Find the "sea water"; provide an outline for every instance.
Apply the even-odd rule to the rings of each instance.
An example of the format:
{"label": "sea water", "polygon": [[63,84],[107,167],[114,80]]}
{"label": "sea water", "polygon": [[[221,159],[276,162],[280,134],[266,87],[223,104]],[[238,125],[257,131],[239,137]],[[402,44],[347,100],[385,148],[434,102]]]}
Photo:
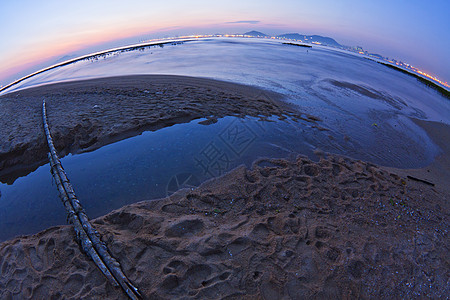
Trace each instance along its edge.
{"label": "sea water", "polygon": [[[185,42],[181,44],[148,47],[140,51],[119,52],[53,69],[25,80],[10,90],[64,81],[102,77],[138,74],[169,74],[205,77],[251,85],[280,93],[300,111],[321,118],[317,125],[311,122],[273,119],[269,123],[253,118],[240,119],[233,117],[226,117],[211,125],[200,125],[198,120],[150,132],[103,147],[93,152],[67,156],[61,160],[76,191],[90,218],[96,217],[127,204],[143,200],[165,197],[180,188],[193,188],[208,179],[219,176],[241,164],[250,167],[252,162],[259,157],[292,157],[302,154],[315,158],[313,153],[315,149],[346,155],[384,165],[405,168],[414,168],[428,165],[440,150],[411,118],[450,123],[450,105],[448,99],[409,76],[369,60],[323,47],[302,48],[271,41],[255,39],[204,39]],[[53,225],[65,224],[66,215],[52,180],[49,166],[45,164],[27,176],[17,179],[12,185],[0,184],[0,241],[21,234],[34,233]]]}

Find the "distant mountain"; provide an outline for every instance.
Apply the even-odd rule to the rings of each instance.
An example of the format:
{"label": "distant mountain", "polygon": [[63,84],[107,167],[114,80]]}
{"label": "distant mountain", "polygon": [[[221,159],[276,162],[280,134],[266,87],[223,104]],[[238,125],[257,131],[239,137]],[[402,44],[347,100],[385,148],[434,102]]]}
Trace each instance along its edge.
{"label": "distant mountain", "polygon": [[[304,42],[311,43],[315,42],[318,43],[325,45],[339,47],[344,47],[341,45],[332,38],[318,35],[305,35],[297,33],[288,33],[286,34],[278,35],[277,38],[282,38]],[[270,36],[266,34],[258,31],[250,31],[243,34],[245,35],[255,37],[268,37]]]}
{"label": "distant mountain", "polygon": [[289,33],[280,35],[276,36],[279,38],[283,38],[295,40],[299,40],[303,42],[317,42],[326,45],[340,47],[342,46],[332,38],[328,37],[324,37],[319,35],[304,35],[296,33]]}
{"label": "distant mountain", "polygon": [[302,35],[297,33],[286,33],[288,34],[279,35],[276,37],[289,39],[296,40],[301,40],[303,41],[305,39],[306,35]]}
{"label": "distant mountain", "polygon": [[246,35],[256,37],[265,37],[269,36],[263,33],[258,31],[250,31],[243,34]]}

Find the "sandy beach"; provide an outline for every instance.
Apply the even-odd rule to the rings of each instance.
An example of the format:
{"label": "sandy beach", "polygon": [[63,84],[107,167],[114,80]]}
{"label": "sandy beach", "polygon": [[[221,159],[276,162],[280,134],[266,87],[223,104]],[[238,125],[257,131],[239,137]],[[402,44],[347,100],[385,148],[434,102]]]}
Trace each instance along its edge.
{"label": "sandy beach", "polygon": [[[92,221],[112,254],[121,264],[125,273],[148,299],[263,299],[444,298],[450,294],[450,246],[448,234],[449,223],[450,125],[414,119],[442,150],[433,163],[422,169],[406,170],[384,167],[346,157],[317,152],[321,158],[317,163],[301,155],[294,159],[258,159],[249,170],[242,165],[221,177],[203,183],[199,188],[181,190],[167,198],[134,203]],[[302,113],[282,102],[282,96],[255,88],[213,80],[178,76],[126,76],[45,86],[0,96],[0,179],[11,182],[46,162],[47,150],[41,124],[40,106],[46,98],[51,129],[61,155],[89,151],[139,133],[206,117],[205,126],[224,116],[274,117],[300,119],[320,125],[320,119]],[[15,238],[0,244],[0,298],[67,299],[91,298],[125,299],[125,294],[110,285],[95,266],[81,251],[75,241],[72,226],[65,225],[50,228],[37,234]]]}
{"label": "sandy beach", "polygon": [[318,120],[313,116],[300,114],[281,100],[282,96],[275,93],[243,85],[201,78],[177,76],[150,75],[116,77],[63,83],[28,89],[0,96],[0,181],[11,183],[18,177],[26,174],[47,162],[47,147],[41,126],[42,122],[41,109],[43,98],[47,102],[49,118],[51,122],[52,133],[61,156],[70,153],[77,153],[94,150],[106,145],[141,133],[148,130],[156,130],[175,124],[186,123],[198,118],[206,118],[205,125],[216,122],[218,118],[229,116],[243,117],[248,116],[266,118],[271,116],[299,118],[314,123]]}

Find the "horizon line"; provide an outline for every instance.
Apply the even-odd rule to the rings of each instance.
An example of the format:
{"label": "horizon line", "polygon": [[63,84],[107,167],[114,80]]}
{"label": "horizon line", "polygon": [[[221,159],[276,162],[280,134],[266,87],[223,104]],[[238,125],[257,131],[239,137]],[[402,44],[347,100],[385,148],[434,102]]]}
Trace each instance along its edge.
{"label": "horizon line", "polygon": [[[193,38],[197,39],[214,37],[229,38],[254,38],[276,40],[300,41],[294,39],[283,38],[280,36],[287,34],[299,34],[297,33],[287,33],[274,36],[269,35],[261,36],[255,36],[243,34],[227,34],[196,35],[182,35],[173,37],[144,40],[139,43],[116,47],[83,55],[58,63],[49,66],[24,76],[4,86],[0,86],[0,94],[9,88],[27,79],[47,71],[83,60],[91,58],[99,55],[103,55],[119,51],[132,51],[143,47],[154,46],[171,43],[177,41],[181,41],[186,42]],[[414,69],[410,69],[403,67],[404,63],[400,61],[403,65],[395,64],[390,60],[381,59],[384,62],[380,62],[368,55],[361,56],[365,54],[361,52],[357,53],[343,47],[351,48],[353,46],[348,46],[342,45],[337,42],[343,48],[339,48],[331,45],[322,45],[321,43],[309,42],[301,42],[305,44],[312,44],[315,46],[329,47],[347,52],[358,57],[364,58],[393,67],[401,71],[404,71],[415,77],[419,77],[433,84],[438,88],[443,88],[448,94],[450,91],[450,85],[446,82],[441,81],[436,77],[421,71],[413,66]],[[248,33],[257,30],[252,30],[245,33]],[[10,93],[11,92],[7,92],[3,95]],[[413,67],[408,64],[405,65]]]}

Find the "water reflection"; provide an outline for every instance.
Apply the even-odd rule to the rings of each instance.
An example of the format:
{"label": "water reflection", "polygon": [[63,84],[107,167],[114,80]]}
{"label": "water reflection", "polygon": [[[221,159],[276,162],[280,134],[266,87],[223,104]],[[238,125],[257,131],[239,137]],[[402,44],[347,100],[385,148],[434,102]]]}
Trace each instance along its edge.
{"label": "water reflection", "polygon": [[[314,150],[318,147],[325,151],[344,154],[376,162],[383,161],[392,164],[399,161],[403,164],[416,165],[418,161],[423,164],[429,163],[438,150],[418,127],[404,128],[400,130],[414,130],[416,140],[406,139],[392,147],[382,144],[370,143],[362,137],[363,143],[346,140],[346,137],[330,130],[324,130],[311,122],[273,119],[266,121],[250,118],[225,117],[213,125],[199,125],[204,119],[172,126],[153,132],[145,132],[141,135],[103,147],[93,152],[76,155],[69,155],[61,160],[82,204],[86,209],[89,217],[94,218],[125,205],[139,201],[164,197],[182,187],[193,187],[210,178],[219,176],[242,164],[250,167],[253,161],[260,157],[294,157],[298,154],[307,155],[314,159]],[[60,202],[47,164],[25,177],[20,178],[11,186],[0,184],[2,195],[0,199],[0,241],[20,234],[34,233],[53,225],[65,224],[65,212]],[[366,133],[368,140],[375,139],[378,134],[384,135],[388,134],[381,129]],[[410,151],[413,147],[418,151]]]}
{"label": "water reflection", "polygon": [[[242,164],[250,165],[254,159],[261,156],[272,157],[294,156],[299,153],[311,156],[316,148],[390,166],[413,168],[427,165],[439,151],[423,130],[411,121],[411,117],[450,124],[450,102],[412,77],[367,60],[316,46],[309,50],[261,40],[230,40],[212,39],[188,42],[182,45],[152,48],[109,55],[97,60],[85,60],[50,70],[23,81],[17,88],[68,80],[135,74],[169,74],[206,77],[252,85],[281,93],[302,112],[317,116],[322,120],[319,124],[288,121],[261,122],[251,118],[245,120],[229,117],[209,126],[197,125],[198,121],[177,125],[154,132],[146,132],[139,136],[106,146],[93,152],[64,157],[62,161],[79,197],[90,217],[96,217],[129,203],[166,196],[178,187],[190,187]],[[18,179],[11,187],[0,183],[0,240],[23,234],[37,232],[52,225],[65,223],[65,212],[52,183],[48,164],[25,177]]]}

